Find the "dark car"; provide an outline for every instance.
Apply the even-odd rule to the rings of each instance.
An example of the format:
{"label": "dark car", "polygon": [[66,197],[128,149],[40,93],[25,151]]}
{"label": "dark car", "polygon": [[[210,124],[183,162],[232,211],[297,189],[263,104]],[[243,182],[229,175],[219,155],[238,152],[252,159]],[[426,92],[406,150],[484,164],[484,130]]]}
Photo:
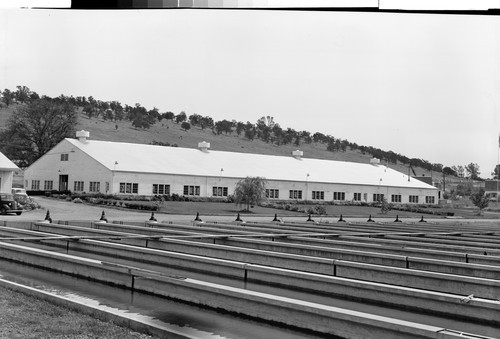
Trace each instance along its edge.
{"label": "dark car", "polygon": [[14,199],[13,195],[8,193],[0,193],[0,214],[5,214],[14,213],[21,216],[22,210]]}

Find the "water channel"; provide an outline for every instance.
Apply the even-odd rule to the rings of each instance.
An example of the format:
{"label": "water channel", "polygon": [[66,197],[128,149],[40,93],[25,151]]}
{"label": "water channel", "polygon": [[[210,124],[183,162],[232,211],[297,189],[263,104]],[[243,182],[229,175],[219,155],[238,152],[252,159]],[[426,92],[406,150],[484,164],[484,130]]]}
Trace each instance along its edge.
{"label": "water channel", "polygon": [[296,331],[286,328],[225,314],[218,313],[212,310],[199,308],[194,306],[147,294],[114,287],[104,284],[44,270],[7,261],[0,260],[0,278],[18,283],[91,305],[114,310],[124,314],[133,315],[137,319],[146,319],[197,338],[208,339],[221,339],[225,338],[244,339],[267,339],[271,338],[282,339],[300,339],[327,338],[324,336]]}
{"label": "water channel", "polygon": [[[0,261],[0,274],[2,278],[13,281],[95,305],[104,306],[156,320],[177,330],[187,331],[198,338],[284,338],[323,338],[319,335],[301,332],[234,316],[173,301],[160,297],[118,288],[65,275],[5,261]],[[466,322],[460,320],[359,302],[321,295],[296,291],[255,283],[246,283],[241,280],[187,271],[181,269],[142,264],[142,268],[163,272],[168,274],[186,277],[271,294],[283,296],[373,314],[476,334],[493,337],[500,337],[500,328],[489,325]],[[93,259],[111,261],[117,263],[135,266],[130,261],[116,258],[107,258],[100,255],[78,252],[78,255]],[[38,244],[29,246],[66,253],[62,250]]]}

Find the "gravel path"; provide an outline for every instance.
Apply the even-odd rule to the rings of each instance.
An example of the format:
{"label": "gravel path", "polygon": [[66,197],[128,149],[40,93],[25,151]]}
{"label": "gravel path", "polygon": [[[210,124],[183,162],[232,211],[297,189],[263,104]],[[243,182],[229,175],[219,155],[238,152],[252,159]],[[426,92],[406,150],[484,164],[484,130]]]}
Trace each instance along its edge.
{"label": "gravel path", "polygon": [[[148,221],[151,216],[151,212],[127,210],[102,206],[95,206],[84,204],[78,204],[62,200],[38,196],[32,198],[43,207],[41,209],[23,212],[21,216],[13,215],[0,215],[0,221],[4,220],[9,221],[35,221],[44,220],[48,210],[53,221],[63,220],[72,221],[99,221],[103,210],[108,221]],[[155,216],[159,222],[164,221],[170,221],[178,223],[189,223],[194,220],[196,213],[194,210],[193,213],[184,215],[160,213],[155,212]],[[457,222],[458,220],[462,222],[498,222],[499,213],[495,213],[493,219],[435,219],[435,221],[442,222]],[[210,221],[229,222],[235,220],[235,215],[230,215],[209,216],[199,215],[205,221]],[[255,214],[251,216],[243,215],[240,217],[246,221],[254,221],[267,222],[271,221],[269,215],[261,215]],[[283,221],[303,222],[307,220],[307,215],[299,216],[285,216]],[[337,222],[338,217],[326,217],[313,216],[313,220],[327,222]],[[390,222],[394,220],[394,216],[382,218],[376,216],[376,220],[382,222]],[[421,217],[404,217],[404,221],[411,222],[417,222]],[[349,218],[349,221],[358,222],[362,222],[366,221],[366,217],[361,218]],[[425,220],[434,220],[429,217],[425,216]]]}

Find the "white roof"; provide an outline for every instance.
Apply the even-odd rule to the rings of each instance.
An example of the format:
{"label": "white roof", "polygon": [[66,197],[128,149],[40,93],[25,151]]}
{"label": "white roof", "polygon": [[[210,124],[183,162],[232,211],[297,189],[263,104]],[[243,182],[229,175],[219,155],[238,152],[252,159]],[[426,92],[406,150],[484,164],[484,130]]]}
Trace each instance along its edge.
{"label": "white roof", "polygon": [[260,176],[270,180],[280,180],[306,182],[343,183],[350,184],[392,186],[413,188],[436,189],[432,186],[413,178],[409,182],[406,174],[390,169],[383,165],[378,165],[306,158],[297,159],[291,156],[279,156],[219,151],[202,151],[198,149],[103,141],[90,140],[82,141],[67,138],[66,140],[112,171],[151,173],[180,174],[198,176],[240,178]]}
{"label": "white roof", "polygon": [[19,170],[18,166],[17,166],[9,159],[3,154],[0,151],[0,170],[8,170],[12,171]]}

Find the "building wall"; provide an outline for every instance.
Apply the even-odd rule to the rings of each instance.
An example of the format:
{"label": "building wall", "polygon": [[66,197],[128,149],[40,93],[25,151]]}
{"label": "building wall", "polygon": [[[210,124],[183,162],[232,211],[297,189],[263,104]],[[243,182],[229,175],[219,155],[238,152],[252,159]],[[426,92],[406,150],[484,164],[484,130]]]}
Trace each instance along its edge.
{"label": "building wall", "polygon": [[[60,175],[68,175],[68,189],[73,192],[90,192],[90,182],[99,182],[99,192],[110,194],[132,194],[143,195],[164,194],[167,192],[153,191],[153,185],[162,185],[163,190],[167,184],[169,194],[205,197],[214,197],[214,186],[218,197],[223,198],[233,193],[239,178],[224,177],[222,172],[220,176],[198,176],[158,173],[158,174],[111,171],[77,148],[67,141],[63,141],[27,169],[25,173],[25,186],[27,190],[37,189],[42,191],[46,190],[45,181],[52,181],[52,190],[59,190]],[[285,181],[275,180],[268,180],[267,188],[273,190],[272,195],[278,192],[278,198],[270,197],[270,200],[305,200],[314,201],[354,201],[355,193],[361,202],[374,202],[374,194],[383,195],[390,203],[392,194],[400,196],[399,203],[414,203],[425,204],[427,196],[434,197],[434,204],[438,204],[438,191],[434,189],[419,189],[383,186],[353,185],[354,184]],[[408,200],[410,196],[418,196],[418,202]],[[67,154],[67,160],[62,161],[62,154]],[[75,182],[83,182],[83,184],[75,186]]]}
{"label": "building wall", "polygon": [[498,180],[488,180],[486,181],[485,182],[485,188],[484,188],[486,192],[496,192],[499,187],[500,189],[500,182],[499,184]]}
{"label": "building wall", "polygon": [[11,193],[12,189],[13,177],[13,171],[0,171],[0,193]]}
{"label": "building wall", "polygon": [[[109,192],[111,192],[112,172],[105,167],[97,162],[85,153],[64,140],[29,167],[25,172],[25,188],[28,190],[38,190],[42,191],[55,190],[59,190],[61,175],[67,175],[68,183],[68,189],[72,191],[89,192],[90,182],[99,182],[99,191],[106,194],[106,183],[109,183]],[[75,181],[83,182],[83,187],[79,187],[75,191]],[[45,184],[52,181],[52,189]],[[63,160],[62,156],[67,154],[67,160]]]}
{"label": "building wall", "polygon": [[[363,202],[374,202],[374,194],[382,194],[390,203],[392,195],[401,195],[399,203],[410,203],[409,196],[418,196],[418,203],[422,204],[426,203],[426,197],[434,197],[434,204],[438,204],[438,192],[434,189],[416,189],[396,187],[356,185],[333,183],[301,182],[268,180],[266,188],[278,191],[278,198],[270,198],[270,200],[296,200],[325,201],[333,201],[336,195],[338,201],[353,201],[357,192]],[[239,178],[213,177],[159,174],[151,174],[120,172],[113,175],[113,194],[129,194],[128,192],[120,193],[120,184],[137,184],[137,195],[153,195],[153,184],[168,185],[170,194],[176,194],[184,196],[184,186],[194,186],[194,196],[188,192],[187,196],[213,197],[214,187],[218,188],[227,189],[227,195],[233,194]],[[290,191],[301,191],[301,198],[290,198]],[[196,194],[196,187],[199,187],[199,194]]]}

